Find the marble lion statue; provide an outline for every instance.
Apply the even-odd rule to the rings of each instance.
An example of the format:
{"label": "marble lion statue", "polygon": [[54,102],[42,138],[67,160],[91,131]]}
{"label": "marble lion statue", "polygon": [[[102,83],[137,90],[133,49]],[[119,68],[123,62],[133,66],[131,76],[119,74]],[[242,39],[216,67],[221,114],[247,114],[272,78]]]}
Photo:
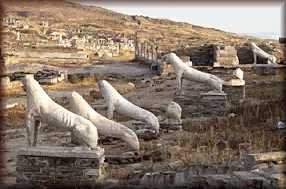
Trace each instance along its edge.
{"label": "marble lion statue", "polygon": [[257,56],[264,58],[268,59],[267,60],[267,63],[270,64],[276,64],[277,59],[276,58],[276,57],[264,51],[260,48],[253,42],[250,42],[249,44],[251,49],[253,53],[254,63],[252,64],[256,65],[257,63]]}
{"label": "marble lion statue", "polygon": [[197,70],[191,67],[190,67],[186,64],[174,53],[170,53],[163,56],[162,55],[162,60],[172,65],[174,69],[176,76],[177,83],[178,87],[177,88],[177,92],[182,93],[182,89],[183,79],[191,80],[192,81],[201,82],[206,84],[213,88],[216,91],[223,93],[222,89],[222,85],[224,81],[218,77],[214,75]]}
{"label": "marble lion statue", "polygon": [[109,136],[116,138],[118,138],[124,141],[134,150],[138,151],[139,149],[139,141],[137,136],[134,131],[123,125],[112,120],[108,119],[105,117],[96,112],[86,101],[81,95],[76,92],[72,92],[70,99],[70,103],[71,109],[73,112],[84,117],[92,122],[97,128],[100,135]]}
{"label": "marble lion statue", "polygon": [[114,118],[113,117],[113,112],[115,111],[121,114],[143,122],[147,125],[146,126],[151,128],[157,132],[155,133],[159,133],[159,122],[157,117],[152,113],[130,102],[119,93],[110,83],[105,80],[101,80],[97,82],[101,93],[104,98],[107,105],[107,117],[110,119]]}
{"label": "marble lion statue", "polygon": [[83,117],[72,112],[66,109],[55,102],[50,98],[42,88],[38,82],[33,78],[33,75],[26,75],[23,80],[24,90],[26,91],[27,95],[26,123],[27,134],[28,146],[35,146],[37,142],[38,130],[41,125],[41,122],[47,123],[50,126],[54,126],[61,127],[73,132],[82,143],[87,145],[91,149],[97,149],[98,139],[98,134],[97,129],[92,122]]}

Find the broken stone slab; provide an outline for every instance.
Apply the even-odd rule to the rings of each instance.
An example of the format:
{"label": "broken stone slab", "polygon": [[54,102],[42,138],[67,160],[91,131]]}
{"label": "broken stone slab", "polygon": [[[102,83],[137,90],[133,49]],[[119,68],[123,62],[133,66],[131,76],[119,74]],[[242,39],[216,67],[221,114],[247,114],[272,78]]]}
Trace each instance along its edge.
{"label": "broken stone slab", "polygon": [[265,162],[273,162],[277,163],[284,162],[286,159],[286,152],[282,151],[277,151],[279,152],[269,152],[263,153],[251,154],[247,154],[241,157],[241,159],[247,167],[251,168],[252,167],[257,164]]}
{"label": "broken stone slab", "polygon": [[246,187],[257,188],[271,188],[276,186],[270,182],[271,181],[263,177],[259,176],[246,172],[237,172],[233,174],[214,174],[194,175],[190,175],[183,172],[168,171],[166,172],[157,172],[145,173],[143,177],[140,180],[140,185],[158,186],[162,186],[166,187],[169,186],[173,187],[186,186],[193,188],[242,188]]}
{"label": "broken stone slab", "polygon": [[235,171],[231,174],[233,175],[239,179],[240,183],[238,186],[241,188],[241,187],[245,187],[250,188],[248,187],[257,188],[272,188],[274,187],[272,181],[268,179],[259,175],[246,171]]}
{"label": "broken stone slab", "polygon": [[285,174],[285,164],[280,164],[276,165],[273,163],[260,163],[262,164],[255,165],[251,171],[252,172],[256,174],[258,174],[267,178],[270,178],[271,180],[271,175],[278,174]]}

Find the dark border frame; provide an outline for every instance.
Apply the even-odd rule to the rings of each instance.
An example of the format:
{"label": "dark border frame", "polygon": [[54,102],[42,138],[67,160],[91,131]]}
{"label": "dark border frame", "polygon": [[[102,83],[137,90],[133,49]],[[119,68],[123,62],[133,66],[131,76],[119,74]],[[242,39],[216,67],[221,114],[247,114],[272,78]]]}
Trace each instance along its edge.
{"label": "dark border frame", "polygon": [[[191,1],[185,0],[181,0],[177,1],[167,0],[160,1],[152,0],[144,0],[139,1],[139,0],[134,1],[130,0],[120,0],[116,2],[115,1],[117,0],[98,0],[98,2],[118,3],[122,4],[126,4],[126,5],[131,3],[140,6],[141,3],[145,3],[143,4],[149,3],[152,5],[176,5],[179,3],[186,4],[187,6],[192,5],[213,5],[217,6],[232,5],[256,5],[258,6],[262,4],[266,4],[281,3],[282,10],[281,11],[281,15],[282,35],[279,39],[279,43],[284,46],[283,51],[284,60],[285,62],[286,52],[286,30],[285,26],[286,22],[286,1],[284,0],[261,0],[257,1],[249,0],[251,1],[244,0],[238,1],[216,0],[213,1],[209,0],[189,0]],[[0,168],[2,169],[4,166],[2,153],[5,148],[4,144],[1,140],[1,137],[0,140]],[[0,45],[0,74],[3,74],[4,70],[5,70],[4,59],[2,56],[2,49]],[[2,125],[4,121],[3,118],[3,113],[1,109],[0,114],[0,137],[3,130],[3,129]],[[2,3],[0,1],[0,18],[2,23],[3,14],[3,10],[4,10]],[[3,98],[3,88],[0,87],[0,103],[2,102]],[[2,174],[3,174],[0,169],[0,184],[2,180]],[[2,35],[0,35],[0,44],[2,44]],[[2,27],[0,24],[0,34],[2,31]],[[29,188],[29,186],[24,186],[20,188]],[[9,187],[4,187],[7,188],[15,188],[12,186],[7,186]],[[56,0],[52,0],[50,1],[54,1]],[[8,1],[10,0],[5,0]]]}

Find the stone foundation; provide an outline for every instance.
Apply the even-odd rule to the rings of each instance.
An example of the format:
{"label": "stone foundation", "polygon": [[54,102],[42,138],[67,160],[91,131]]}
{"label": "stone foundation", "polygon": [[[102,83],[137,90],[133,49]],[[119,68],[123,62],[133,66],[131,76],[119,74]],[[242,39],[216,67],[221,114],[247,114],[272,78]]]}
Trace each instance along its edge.
{"label": "stone foundation", "polygon": [[100,148],[96,150],[90,150],[86,148],[82,147],[60,147],[40,146],[38,147],[29,147],[18,150],[17,157],[16,167],[17,175],[16,182],[22,184],[28,184],[36,186],[45,186],[49,187],[56,186],[93,186],[99,182],[104,176],[104,149]]}
{"label": "stone foundation", "polygon": [[236,87],[229,85],[224,85],[223,88],[224,92],[228,94],[227,97],[228,102],[236,104],[238,103],[238,104],[243,100],[245,99],[245,86],[234,86]]}

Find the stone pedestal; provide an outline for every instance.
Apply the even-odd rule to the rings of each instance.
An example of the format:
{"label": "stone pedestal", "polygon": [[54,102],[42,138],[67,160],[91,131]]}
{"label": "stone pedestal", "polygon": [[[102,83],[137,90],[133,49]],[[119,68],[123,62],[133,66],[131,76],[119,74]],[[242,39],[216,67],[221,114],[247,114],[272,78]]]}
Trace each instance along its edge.
{"label": "stone pedestal", "polygon": [[245,85],[239,86],[241,85],[224,85],[223,89],[228,95],[227,100],[228,98],[228,101],[235,104],[239,103],[243,100],[245,99],[246,93],[246,89]]}
{"label": "stone pedestal", "polygon": [[274,65],[266,64],[255,64],[257,65],[253,65],[252,70],[253,68],[253,72],[258,75],[276,75],[276,71]]}
{"label": "stone pedestal", "polygon": [[227,95],[226,93],[208,92],[206,93],[201,93],[200,96],[200,103],[203,109],[204,109],[204,113],[207,115],[215,115],[219,116],[223,115],[226,109],[227,99]]}
{"label": "stone pedestal", "polygon": [[44,186],[48,187],[59,186],[93,186],[97,184],[104,176],[104,149],[100,148],[94,150],[90,150],[84,147],[60,147],[42,146],[37,147],[29,147],[20,149],[17,154],[17,160],[16,167],[17,175],[16,182],[22,184],[28,184],[36,186]]}
{"label": "stone pedestal", "polygon": [[[182,109],[182,117],[193,117],[212,116],[223,116],[227,111],[228,97],[229,96],[224,93],[210,92],[206,92],[204,93],[199,91],[189,90],[185,88],[185,95],[181,96],[175,96],[174,102],[175,101],[181,105]],[[188,110],[189,111],[184,111],[184,110]]]}

